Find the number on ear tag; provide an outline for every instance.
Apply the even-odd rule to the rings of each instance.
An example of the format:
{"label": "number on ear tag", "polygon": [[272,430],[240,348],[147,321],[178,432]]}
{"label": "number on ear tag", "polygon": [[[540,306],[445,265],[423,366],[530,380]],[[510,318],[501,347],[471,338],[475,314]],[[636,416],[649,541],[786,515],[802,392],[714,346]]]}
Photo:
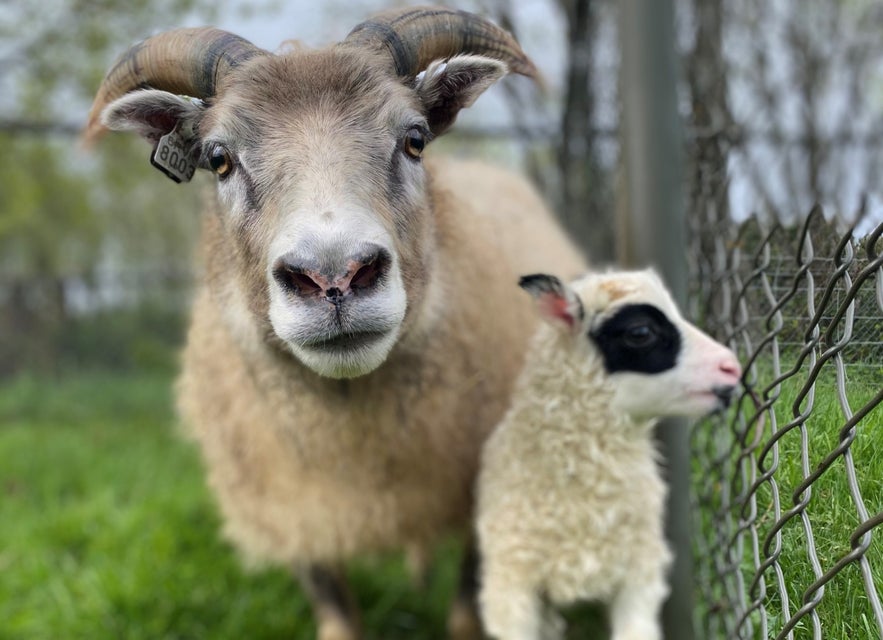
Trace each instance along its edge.
{"label": "number on ear tag", "polygon": [[191,157],[190,148],[186,140],[174,129],[173,131],[160,138],[151,156],[151,164],[177,183],[188,182],[192,179],[196,169],[196,164]]}

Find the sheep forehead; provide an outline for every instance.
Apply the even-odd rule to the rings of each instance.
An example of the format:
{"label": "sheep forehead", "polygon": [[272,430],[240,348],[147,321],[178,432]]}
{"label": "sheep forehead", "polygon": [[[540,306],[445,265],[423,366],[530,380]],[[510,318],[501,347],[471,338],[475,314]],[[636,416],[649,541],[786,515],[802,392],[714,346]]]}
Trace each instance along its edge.
{"label": "sheep forehead", "polygon": [[327,199],[345,194],[354,204],[376,208],[387,195],[384,190],[390,181],[389,164],[394,146],[406,127],[421,121],[423,116],[414,92],[386,72],[367,55],[357,56],[350,52],[331,48],[279,56],[258,57],[237,68],[226,83],[201,126],[203,137],[229,144],[249,170],[265,210],[283,209],[290,210],[317,203],[303,200],[309,194]]}
{"label": "sheep forehead", "polygon": [[285,133],[286,127],[291,131],[305,128],[300,122],[302,114],[319,112],[343,122],[384,122],[401,120],[406,113],[419,114],[420,107],[413,92],[383,69],[382,64],[368,54],[357,55],[347,49],[327,48],[310,51],[299,51],[280,56],[260,56],[248,61],[226,77],[203,126],[203,131],[221,130],[255,143],[260,140],[260,132],[269,131]]}
{"label": "sheep forehead", "polygon": [[662,280],[652,269],[638,271],[624,271],[590,274],[574,283],[573,287],[579,296],[587,313],[591,316],[606,316],[616,309],[628,304],[650,304],[658,308],[669,316],[672,321],[676,321],[681,317],[678,308]]}

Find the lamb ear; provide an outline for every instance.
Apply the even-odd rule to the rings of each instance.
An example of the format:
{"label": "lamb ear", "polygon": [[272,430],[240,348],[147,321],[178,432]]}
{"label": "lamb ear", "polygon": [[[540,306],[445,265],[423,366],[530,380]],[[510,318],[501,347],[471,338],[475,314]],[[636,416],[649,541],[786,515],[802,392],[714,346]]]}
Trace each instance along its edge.
{"label": "lamb ear", "polygon": [[584,312],[582,304],[575,292],[553,275],[541,274],[534,274],[521,277],[518,285],[533,296],[542,318],[555,326],[568,329],[572,331],[578,329],[584,316]]}
{"label": "lamb ear", "polygon": [[164,91],[148,89],[132,92],[110,103],[103,112],[101,118],[103,124],[110,129],[120,131],[127,130],[134,131],[152,143],[156,143],[161,137],[175,129],[191,136],[205,108],[199,101],[195,101]]}
{"label": "lamb ear", "polygon": [[438,60],[434,62],[417,78],[416,91],[426,111],[431,131],[436,135],[441,134],[452,125],[461,109],[471,106],[478,96],[507,73],[508,69],[505,63],[492,58],[476,55],[457,55],[446,61]]}

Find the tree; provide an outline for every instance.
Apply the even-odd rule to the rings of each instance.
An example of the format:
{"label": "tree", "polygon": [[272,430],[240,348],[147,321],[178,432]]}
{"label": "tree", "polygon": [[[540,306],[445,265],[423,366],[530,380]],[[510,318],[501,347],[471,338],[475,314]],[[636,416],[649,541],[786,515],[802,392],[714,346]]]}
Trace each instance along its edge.
{"label": "tree", "polygon": [[602,263],[614,260],[615,235],[614,210],[609,175],[602,166],[597,153],[597,128],[594,121],[595,103],[595,80],[593,72],[593,53],[598,24],[599,0],[559,0],[558,5],[566,17],[567,27],[567,64],[565,74],[565,91],[561,114],[557,158],[561,181],[561,217],[566,227],[585,248],[592,261]]}
{"label": "tree", "polygon": [[[0,158],[0,375],[28,366],[54,369],[56,340],[70,328],[71,314],[79,305],[100,305],[96,292],[103,268],[113,261],[135,273],[142,268],[162,266],[169,256],[176,256],[178,264],[188,264],[188,251],[181,249],[196,234],[195,190],[174,190],[163,176],[145,179],[146,148],[131,139],[110,139],[91,155],[78,148],[73,133],[84,122],[91,98],[104,73],[120,52],[155,29],[168,26],[187,14],[214,15],[219,5],[201,0],[139,0],[125,3],[114,0],[55,0],[49,3],[21,3],[2,7],[9,19],[0,23],[0,69],[4,69],[0,102],[0,143],[5,151]],[[125,298],[139,283],[121,281],[120,295]]]}

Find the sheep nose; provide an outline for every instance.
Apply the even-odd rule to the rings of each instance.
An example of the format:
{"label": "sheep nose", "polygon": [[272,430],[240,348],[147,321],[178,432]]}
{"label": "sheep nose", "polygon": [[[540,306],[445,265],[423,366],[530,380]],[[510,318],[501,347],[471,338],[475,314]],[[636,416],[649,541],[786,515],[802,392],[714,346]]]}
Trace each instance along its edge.
{"label": "sheep nose", "polygon": [[277,259],[272,269],[273,278],[285,290],[299,297],[314,297],[323,298],[335,305],[339,304],[345,296],[369,293],[381,282],[388,271],[391,263],[390,253],[377,245],[368,245],[343,260],[306,259],[292,254],[287,254]]}
{"label": "sheep nose", "polygon": [[736,383],[741,378],[742,372],[741,366],[734,354],[730,353],[721,359],[718,364],[718,371],[728,377],[732,378]]}

